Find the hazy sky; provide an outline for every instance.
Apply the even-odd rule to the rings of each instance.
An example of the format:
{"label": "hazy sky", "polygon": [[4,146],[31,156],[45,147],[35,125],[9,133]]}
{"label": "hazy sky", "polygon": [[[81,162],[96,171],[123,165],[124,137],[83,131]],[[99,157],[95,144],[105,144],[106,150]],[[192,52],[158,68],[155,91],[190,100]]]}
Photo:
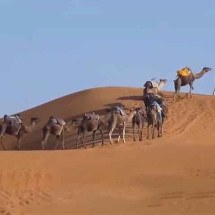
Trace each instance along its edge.
{"label": "hazy sky", "polygon": [[[10,114],[22,111],[71,93],[89,88],[101,86],[122,86],[141,87],[145,81],[154,77],[168,79],[168,83],[164,89],[173,91],[173,80],[176,76],[176,70],[188,65],[194,71],[198,72],[205,66],[215,68],[215,0],[182,0],[178,1],[168,0],[85,0],[0,0],[0,53],[1,94],[0,117],[5,114]],[[211,94],[215,85],[215,69],[194,83],[194,93]],[[184,87],[183,91],[188,91],[189,87]]]}

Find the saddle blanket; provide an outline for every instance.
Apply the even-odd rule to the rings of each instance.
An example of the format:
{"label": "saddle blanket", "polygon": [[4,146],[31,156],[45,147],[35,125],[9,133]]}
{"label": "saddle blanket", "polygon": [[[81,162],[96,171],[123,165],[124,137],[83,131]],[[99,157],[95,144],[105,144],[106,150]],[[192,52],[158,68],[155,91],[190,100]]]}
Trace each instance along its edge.
{"label": "saddle blanket", "polygon": [[64,120],[60,118],[56,117],[50,117],[49,119],[49,123],[52,123],[61,125],[65,125],[66,124]]}

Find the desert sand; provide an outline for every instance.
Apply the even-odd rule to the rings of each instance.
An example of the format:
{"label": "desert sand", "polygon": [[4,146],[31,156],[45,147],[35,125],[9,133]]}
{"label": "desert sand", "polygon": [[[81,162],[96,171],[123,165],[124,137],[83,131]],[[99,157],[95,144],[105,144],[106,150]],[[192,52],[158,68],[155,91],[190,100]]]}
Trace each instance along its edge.
{"label": "desert sand", "polygon": [[99,134],[95,147],[91,148],[92,133],[87,136],[87,148],[74,149],[77,131],[76,126],[66,135],[65,150],[54,150],[55,142],[54,138],[50,138],[46,150],[41,150],[42,128],[51,115],[62,117],[68,122],[79,117],[86,112],[94,111],[99,114],[105,114],[105,109],[119,103],[129,108],[135,107],[142,104],[142,89],[126,87],[106,87],[85,90],[60,98],[21,113],[26,125],[32,116],[40,117],[40,122],[32,133],[27,135],[23,138],[21,151],[16,151],[16,141],[15,137],[5,136],[4,141],[8,151],[0,151],[0,214],[10,215],[15,214],[49,215],[70,214],[164,214],[215,214],[215,134],[214,130],[215,120],[215,98],[211,96],[194,94],[192,98],[186,98],[185,94],[177,101],[173,101],[171,92],[163,92],[169,108],[168,117],[164,125],[165,133],[162,137],[151,140],[146,140],[146,126],[144,130],[144,136],[143,141],[133,141],[132,137],[131,124],[126,128],[126,143],[117,143],[110,145],[106,134],[105,137],[105,146],[101,146]]}

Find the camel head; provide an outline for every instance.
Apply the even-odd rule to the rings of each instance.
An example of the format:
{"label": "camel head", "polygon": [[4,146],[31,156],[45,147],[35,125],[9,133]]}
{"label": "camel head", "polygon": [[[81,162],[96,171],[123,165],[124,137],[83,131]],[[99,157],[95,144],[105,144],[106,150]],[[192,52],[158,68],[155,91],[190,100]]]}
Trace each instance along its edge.
{"label": "camel head", "polygon": [[145,119],[147,117],[147,113],[145,107],[141,106],[142,107],[138,107],[133,110],[135,110],[135,114],[137,113],[141,114]]}
{"label": "camel head", "polygon": [[204,67],[203,70],[206,74],[207,72],[212,70],[212,68],[206,67]]}
{"label": "camel head", "polygon": [[35,124],[39,122],[39,118],[35,117],[32,117],[31,120],[31,124]]}
{"label": "camel head", "polygon": [[166,84],[167,80],[168,79],[160,79],[160,83],[162,83]]}

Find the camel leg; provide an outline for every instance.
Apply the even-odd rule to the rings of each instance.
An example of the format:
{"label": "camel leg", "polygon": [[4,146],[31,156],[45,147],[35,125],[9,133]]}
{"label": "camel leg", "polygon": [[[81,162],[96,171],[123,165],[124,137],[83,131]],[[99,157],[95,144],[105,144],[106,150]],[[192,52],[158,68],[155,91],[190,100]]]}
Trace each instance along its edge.
{"label": "camel leg", "polygon": [[181,84],[181,79],[176,79],[178,80],[174,80],[174,84],[175,92],[173,98],[173,100],[177,100],[176,99],[179,95]]}
{"label": "camel leg", "polygon": [[76,148],[78,149],[81,136],[82,136],[82,146],[83,144],[86,149],[86,147],[84,143],[84,132],[81,126],[79,126],[78,129],[77,137],[76,144]]}
{"label": "camel leg", "polygon": [[4,151],[6,151],[6,149],[3,142],[3,136],[1,134],[1,145]]}
{"label": "camel leg", "polygon": [[0,135],[2,138],[3,134],[4,136],[7,128],[7,123],[3,122],[3,124],[1,126],[1,131]]}
{"label": "camel leg", "polygon": [[82,143],[82,144],[86,150],[86,146],[84,142],[85,134],[85,132],[83,132]]}
{"label": "camel leg", "polygon": [[148,127],[150,127],[148,123],[147,130],[147,139],[149,139],[149,134],[150,128]]}
{"label": "camel leg", "polygon": [[161,123],[157,122],[157,127],[158,133],[158,137],[160,137],[160,124]]}
{"label": "camel leg", "polygon": [[190,86],[189,96],[191,99],[192,96],[191,91],[193,88],[192,83]]}
{"label": "camel leg", "polygon": [[140,136],[140,141],[142,141],[143,137],[143,121],[141,125]]}
{"label": "camel leg", "polygon": [[156,122],[158,131],[158,137],[161,137],[162,136],[161,133],[162,117],[162,113],[157,113],[157,124]]}
{"label": "camel leg", "polygon": [[164,120],[164,116],[162,116],[161,131],[161,134],[164,134],[164,130],[163,126]]}
{"label": "camel leg", "polygon": [[97,130],[93,131],[93,148],[95,145],[95,139],[96,131]]}
{"label": "camel leg", "polygon": [[109,136],[110,144],[112,144],[113,143],[112,136],[113,131],[116,125],[114,124],[113,124],[110,129],[109,132]]}
{"label": "camel leg", "polygon": [[175,102],[176,98],[176,92],[174,92],[173,95],[173,99]]}
{"label": "camel leg", "polygon": [[141,141],[141,134],[140,123],[138,126],[138,133],[139,141]]}
{"label": "camel leg", "polygon": [[110,144],[114,143],[113,142],[112,137],[113,130],[110,130],[109,135]]}
{"label": "camel leg", "polygon": [[65,149],[64,138],[64,130],[61,135],[61,144],[63,151]]}
{"label": "camel leg", "polygon": [[152,139],[154,139],[155,127],[154,125],[152,128]]}
{"label": "camel leg", "polygon": [[119,126],[119,135],[117,141],[119,143],[121,136],[121,126]]}
{"label": "camel leg", "polygon": [[123,143],[126,143],[125,138],[125,123],[123,123],[123,132],[122,133]]}
{"label": "camel leg", "polygon": [[99,128],[100,134],[101,132],[102,140],[102,145],[104,145],[104,137],[102,129]]}
{"label": "camel leg", "polygon": [[133,132],[133,141],[136,141],[135,134],[135,128],[134,124],[132,124]]}
{"label": "camel leg", "polygon": [[45,149],[45,145],[50,134],[50,131],[46,131],[43,137],[43,139],[41,143],[41,146],[43,150]]}
{"label": "camel leg", "polygon": [[56,138],[56,144],[54,148],[56,151],[57,147],[58,149],[59,143],[61,140],[61,135],[57,135]]}
{"label": "camel leg", "polygon": [[21,150],[21,144],[20,146],[21,142],[21,135],[19,133],[17,136],[17,146],[18,150]]}
{"label": "camel leg", "polygon": [[82,128],[78,127],[77,137],[76,144],[76,149],[78,149],[80,138],[80,129]]}
{"label": "camel leg", "polygon": [[173,99],[175,101],[179,96],[179,90],[175,91]]}
{"label": "camel leg", "polygon": [[152,130],[151,134],[152,132],[152,139],[154,139],[155,127],[155,123],[153,121],[152,126],[151,128]]}

